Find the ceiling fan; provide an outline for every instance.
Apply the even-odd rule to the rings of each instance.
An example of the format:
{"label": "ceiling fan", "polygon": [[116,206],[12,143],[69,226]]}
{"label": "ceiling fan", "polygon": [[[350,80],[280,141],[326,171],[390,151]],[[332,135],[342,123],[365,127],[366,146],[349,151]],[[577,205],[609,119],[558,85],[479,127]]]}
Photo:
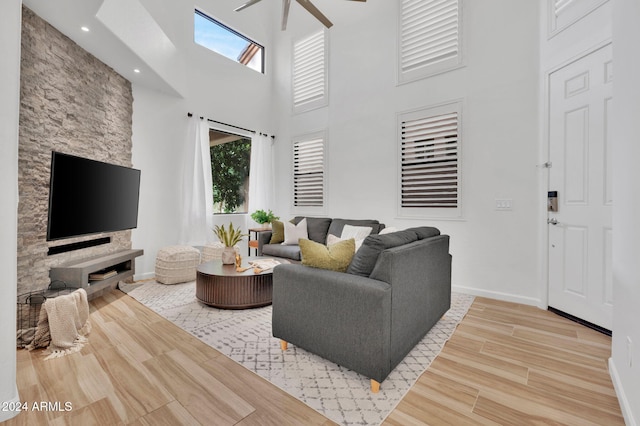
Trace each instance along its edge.
{"label": "ceiling fan", "polygon": [[[326,27],[329,28],[333,25],[331,21],[323,14],[308,0],[295,0],[317,19]],[[287,22],[289,13],[289,9],[291,0],[283,0],[282,30],[286,30]],[[235,11],[240,11],[261,1],[262,0],[250,0],[245,3],[234,10]],[[366,0],[348,0],[353,1],[366,2]]]}

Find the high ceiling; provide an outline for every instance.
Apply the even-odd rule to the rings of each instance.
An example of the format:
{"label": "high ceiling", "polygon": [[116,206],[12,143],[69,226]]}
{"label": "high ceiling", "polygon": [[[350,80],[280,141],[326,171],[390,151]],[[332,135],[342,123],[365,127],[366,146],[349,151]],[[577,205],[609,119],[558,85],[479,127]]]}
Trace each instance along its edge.
{"label": "high ceiling", "polygon": [[[23,4],[64,34],[131,82],[178,96],[181,95],[181,87],[172,76],[176,72],[170,70],[162,75],[157,72],[165,67],[156,67],[154,63],[179,54],[168,38],[138,0],[24,0]],[[85,27],[90,31],[83,31],[81,27]],[[135,19],[136,25],[129,23]]]}

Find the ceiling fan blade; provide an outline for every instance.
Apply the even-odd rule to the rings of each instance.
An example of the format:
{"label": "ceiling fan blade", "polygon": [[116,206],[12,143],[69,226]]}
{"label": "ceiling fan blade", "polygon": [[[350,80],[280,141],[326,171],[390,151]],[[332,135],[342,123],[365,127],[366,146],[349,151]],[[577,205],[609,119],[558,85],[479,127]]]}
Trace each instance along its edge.
{"label": "ceiling fan blade", "polygon": [[285,31],[287,26],[288,17],[289,13],[290,3],[291,0],[283,0],[283,8],[282,23],[281,27],[282,31]]}
{"label": "ceiling fan blade", "polygon": [[240,11],[261,1],[262,0],[249,0],[248,2],[234,9],[235,12]]}
{"label": "ceiling fan blade", "polygon": [[368,0],[349,0],[352,1],[366,2]]}
{"label": "ceiling fan blade", "polygon": [[324,15],[308,0],[296,0],[297,2],[317,19],[328,28],[329,28],[333,25],[331,21]]}

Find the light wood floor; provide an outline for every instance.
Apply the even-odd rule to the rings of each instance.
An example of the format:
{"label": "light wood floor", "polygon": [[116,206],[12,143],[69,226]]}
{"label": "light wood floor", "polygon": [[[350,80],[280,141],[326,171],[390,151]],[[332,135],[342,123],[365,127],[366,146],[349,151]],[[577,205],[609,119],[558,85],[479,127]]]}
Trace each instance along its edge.
{"label": "light wood floor", "polygon": [[[29,410],[8,421],[6,425],[106,425],[125,424],[148,425],[328,425],[333,423],[302,403],[226,357],[119,291],[115,291],[91,302],[92,331],[89,344],[81,352],[58,359],[43,361],[41,352],[18,350],[18,387],[21,399],[29,404]],[[624,424],[607,369],[611,343],[609,338],[548,312],[522,305],[477,298],[469,312],[441,353],[384,423],[388,425],[434,424],[594,424],[609,425]],[[72,403],[71,411],[31,411],[32,403],[41,401],[57,403],[64,410],[64,402]]]}
{"label": "light wood floor", "polygon": [[607,425],[625,425],[608,370],[608,360],[610,356],[611,338],[551,313],[532,307],[477,297],[468,313],[442,351],[386,421],[385,425],[434,424],[467,425],[472,424],[487,424],[518,425],[528,424]]}

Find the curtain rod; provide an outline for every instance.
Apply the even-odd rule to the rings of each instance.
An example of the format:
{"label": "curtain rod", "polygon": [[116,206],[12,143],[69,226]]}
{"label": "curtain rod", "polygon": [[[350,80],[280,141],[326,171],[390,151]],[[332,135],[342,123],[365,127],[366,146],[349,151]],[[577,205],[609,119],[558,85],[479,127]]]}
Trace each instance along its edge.
{"label": "curtain rod", "polygon": [[[268,134],[245,128],[229,124],[207,118],[207,121],[223,125],[237,129],[249,132],[254,134],[259,133],[259,135],[270,136],[271,138],[275,138],[275,135],[268,135]],[[190,112],[188,112],[186,116],[191,117],[194,115]],[[205,119],[201,115],[200,119]]]}

